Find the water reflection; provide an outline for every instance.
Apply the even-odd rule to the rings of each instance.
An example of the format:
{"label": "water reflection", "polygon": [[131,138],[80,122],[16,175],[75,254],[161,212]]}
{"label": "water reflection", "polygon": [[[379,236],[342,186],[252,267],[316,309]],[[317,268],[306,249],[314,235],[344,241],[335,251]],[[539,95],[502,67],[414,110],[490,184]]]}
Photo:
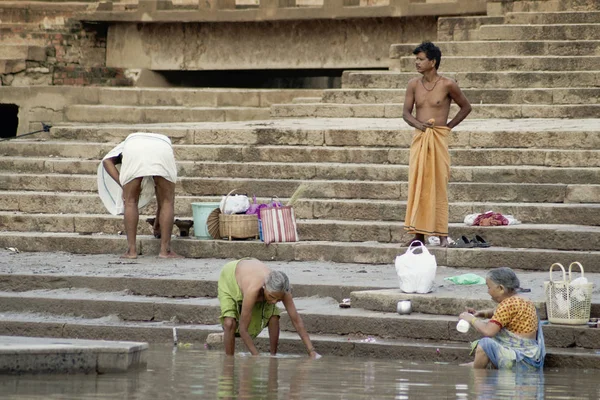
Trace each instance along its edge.
{"label": "water reflection", "polygon": [[253,357],[243,353],[229,358],[220,352],[190,349],[179,349],[174,352],[168,347],[153,347],[150,351],[147,370],[118,375],[76,375],[0,376],[0,392],[3,399],[19,400],[30,399],[208,399],[286,399],[338,399],[342,400],[367,399],[532,399],[600,399],[600,391],[596,386],[595,371],[575,370],[548,370],[543,373],[514,373],[509,371],[475,370],[454,365],[354,358],[326,357],[320,360],[311,360],[305,357],[291,356],[274,358],[269,356]]}

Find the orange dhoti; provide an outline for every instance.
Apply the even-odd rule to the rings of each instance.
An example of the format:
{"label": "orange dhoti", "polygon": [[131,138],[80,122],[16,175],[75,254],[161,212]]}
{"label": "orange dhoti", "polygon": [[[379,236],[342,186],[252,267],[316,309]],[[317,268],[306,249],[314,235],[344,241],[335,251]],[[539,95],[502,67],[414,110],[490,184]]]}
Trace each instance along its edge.
{"label": "orange dhoti", "polygon": [[405,229],[412,234],[421,234],[435,236],[448,236],[448,196],[447,191],[450,174],[450,158],[448,148],[448,137],[451,130],[447,127],[427,128],[425,132],[417,130],[413,139],[410,150],[408,195],[405,222]]}

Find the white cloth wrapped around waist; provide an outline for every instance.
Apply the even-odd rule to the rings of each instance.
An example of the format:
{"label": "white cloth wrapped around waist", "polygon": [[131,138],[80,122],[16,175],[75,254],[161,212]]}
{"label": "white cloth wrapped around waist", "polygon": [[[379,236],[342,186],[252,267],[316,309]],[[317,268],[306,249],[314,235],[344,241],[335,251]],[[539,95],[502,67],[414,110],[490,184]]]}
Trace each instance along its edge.
{"label": "white cloth wrapped around waist", "polygon": [[176,184],[177,174],[177,169],[170,139],[165,135],[150,133],[133,133],[128,136],[124,142],[122,154],[122,164],[120,172],[120,181],[123,186],[132,180],[139,177],[160,176]]}
{"label": "white cloth wrapped around waist", "polygon": [[[120,167],[120,181],[123,185],[138,177],[143,177],[142,188],[138,204],[139,210],[144,207],[154,198],[154,181],[152,176],[161,176],[174,183],[176,183],[177,171],[170,139],[166,135],[139,132],[133,133],[104,156],[103,160],[123,155]],[[102,161],[98,167],[97,178],[99,195],[108,211],[113,215],[123,214],[124,210],[122,189],[105,170]]]}

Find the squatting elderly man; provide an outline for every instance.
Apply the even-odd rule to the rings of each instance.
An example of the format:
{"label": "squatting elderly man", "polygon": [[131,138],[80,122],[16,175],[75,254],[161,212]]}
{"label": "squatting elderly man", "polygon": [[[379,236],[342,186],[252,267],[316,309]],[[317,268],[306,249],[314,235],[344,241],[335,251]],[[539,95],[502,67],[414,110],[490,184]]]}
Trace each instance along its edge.
{"label": "squatting elderly man", "polygon": [[298,313],[293,300],[287,275],[283,272],[272,270],[259,260],[253,259],[242,259],[227,263],[222,269],[218,283],[218,294],[221,310],[221,322],[223,326],[225,351],[227,355],[233,355],[235,350],[235,337],[237,332],[252,355],[259,355],[252,339],[259,335],[267,325],[270,341],[270,353],[274,356],[277,352],[280,331],[279,320],[280,312],[276,303],[281,301],[302,341],[306,347],[308,355],[312,358],[320,357],[315,351],[308,334]]}

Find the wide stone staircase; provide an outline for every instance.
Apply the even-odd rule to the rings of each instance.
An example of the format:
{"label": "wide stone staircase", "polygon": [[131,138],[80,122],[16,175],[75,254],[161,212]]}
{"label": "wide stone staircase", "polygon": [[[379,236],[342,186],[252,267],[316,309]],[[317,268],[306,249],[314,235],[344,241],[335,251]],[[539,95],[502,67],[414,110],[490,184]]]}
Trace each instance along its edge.
{"label": "wide stone staircase", "polygon": [[[599,114],[600,75],[598,66],[600,42],[600,3],[591,1],[579,2],[587,10],[573,11],[556,11],[558,4],[539,0],[535,12],[513,11],[501,16],[438,18],[438,39],[432,38],[442,50],[440,73],[456,80],[473,106],[470,118],[590,118]],[[390,51],[390,71],[348,71],[343,75],[343,89],[326,90],[320,100],[308,99],[302,104],[280,104],[272,107],[272,117],[319,117],[400,118],[407,81],[416,76],[412,52],[417,43],[392,45]]]}
{"label": "wide stone staircase", "polygon": [[[0,248],[17,248],[21,254],[1,250],[0,333],[10,334],[141,340],[167,343],[176,327],[182,342],[204,342],[210,333],[219,332],[216,281],[221,260],[210,268],[208,258],[254,257],[274,262],[305,261],[295,269],[309,272],[304,280],[294,280],[294,294],[309,332],[322,353],[448,362],[467,362],[470,335],[459,335],[454,328],[457,313],[467,305],[479,307],[493,306],[488,299],[465,294],[413,296],[399,293],[391,264],[401,249],[407,188],[408,159],[412,130],[398,118],[405,84],[412,74],[410,45],[392,45],[396,71],[346,71],[342,90],[326,90],[317,104],[314,93],[296,93],[280,102],[261,91],[250,91],[242,97],[226,90],[198,89],[161,90],[94,88],[105,99],[67,107],[67,121],[38,136],[0,142]],[[530,22],[565,21],[588,13],[561,12],[565,19],[545,13],[514,9],[505,15],[440,20],[440,35],[446,35],[441,69],[457,79],[475,108],[475,115],[456,128],[451,136],[450,237],[481,235],[493,246],[486,249],[446,249],[430,247],[440,266],[450,267],[450,271],[472,270],[484,274],[489,267],[508,266],[530,272],[546,271],[552,263],[580,261],[589,273],[600,273],[600,184],[600,126],[596,120],[594,91],[599,76],[587,56],[560,52],[593,49],[595,39],[580,41],[541,37],[529,45],[481,36],[486,29],[513,23],[504,36],[520,26],[518,17]],[[84,265],[97,254],[121,254],[125,248],[122,217],[108,216],[96,192],[96,168],[102,156],[131,132],[150,131],[168,135],[174,143],[180,180],[177,185],[176,218],[192,219],[191,202],[217,201],[232,188],[265,201],[277,196],[285,202],[302,182],[309,186],[295,207],[301,242],[265,245],[255,240],[225,241],[178,237],[173,240],[174,250],[187,257],[204,259],[168,262],[168,269],[147,265],[154,279],[131,277],[127,263],[116,261],[117,271],[99,261],[92,267],[107,272],[103,277],[53,270],[48,263]],[[598,368],[598,329],[548,325],[545,331],[549,350],[548,366]],[[271,104],[272,116],[328,117],[233,122],[226,111],[217,123],[196,109],[204,107],[262,107]],[[347,269],[363,278],[350,285],[345,271],[337,284],[325,284],[308,262],[358,263]],[[471,227],[463,225],[465,215],[491,210],[512,215],[523,224],[500,227]],[[155,255],[159,245],[144,219],[156,211],[152,203],[140,218],[138,238],[142,264]],[[284,314],[282,352],[302,352],[302,346]],[[411,297],[416,314],[402,317],[394,313],[397,300]],[[9,269],[15,256],[38,268],[31,271]],[[201,276],[193,279],[175,279],[186,264]],[[34,252],[70,253],[52,262],[36,256]],[[391,270],[377,280],[368,274],[380,268],[383,264]],[[341,310],[337,303],[351,297],[352,309]],[[574,68],[543,70],[541,57],[550,65]],[[599,317],[598,299],[594,299],[592,316]],[[534,298],[544,313],[539,293]]]}
{"label": "wide stone staircase", "polygon": [[[199,268],[197,259],[173,262],[138,260],[133,270],[127,263],[109,262],[103,256],[43,253],[12,255],[2,249],[0,253],[4,260],[23,256],[30,265],[15,273],[8,273],[7,265],[0,261],[0,335],[15,335],[145,341],[152,343],[173,343],[175,331],[179,345],[220,349],[222,345],[218,336],[210,335],[220,333],[216,280],[222,261],[205,259]],[[481,308],[494,306],[480,286],[471,291],[466,288],[460,296],[450,294],[408,295],[399,293],[395,286],[393,267],[370,271],[366,276],[356,265],[320,266],[318,271],[309,262],[282,267],[290,276],[293,286],[295,302],[317,351],[327,356],[343,356],[398,359],[416,362],[438,362],[455,364],[469,361],[470,342],[478,337],[473,332],[462,334],[456,331],[456,314],[467,305]],[[544,330],[547,349],[546,367],[598,369],[597,341],[600,330],[581,326],[545,325]],[[285,311],[281,319],[280,353],[303,354],[304,348]],[[412,315],[399,315],[393,311],[399,299],[412,299],[413,309]],[[268,351],[268,335],[264,332],[256,341],[260,351]],[[352,309],[340,309],[337,303],[344,298],[351,298]],[[340,272],[345,278],[342,285],[332,284]],[[321,282],[315,282],[314,275],[318,272],[324,277]],[[238,339],[238,351],[247,351]]]}

